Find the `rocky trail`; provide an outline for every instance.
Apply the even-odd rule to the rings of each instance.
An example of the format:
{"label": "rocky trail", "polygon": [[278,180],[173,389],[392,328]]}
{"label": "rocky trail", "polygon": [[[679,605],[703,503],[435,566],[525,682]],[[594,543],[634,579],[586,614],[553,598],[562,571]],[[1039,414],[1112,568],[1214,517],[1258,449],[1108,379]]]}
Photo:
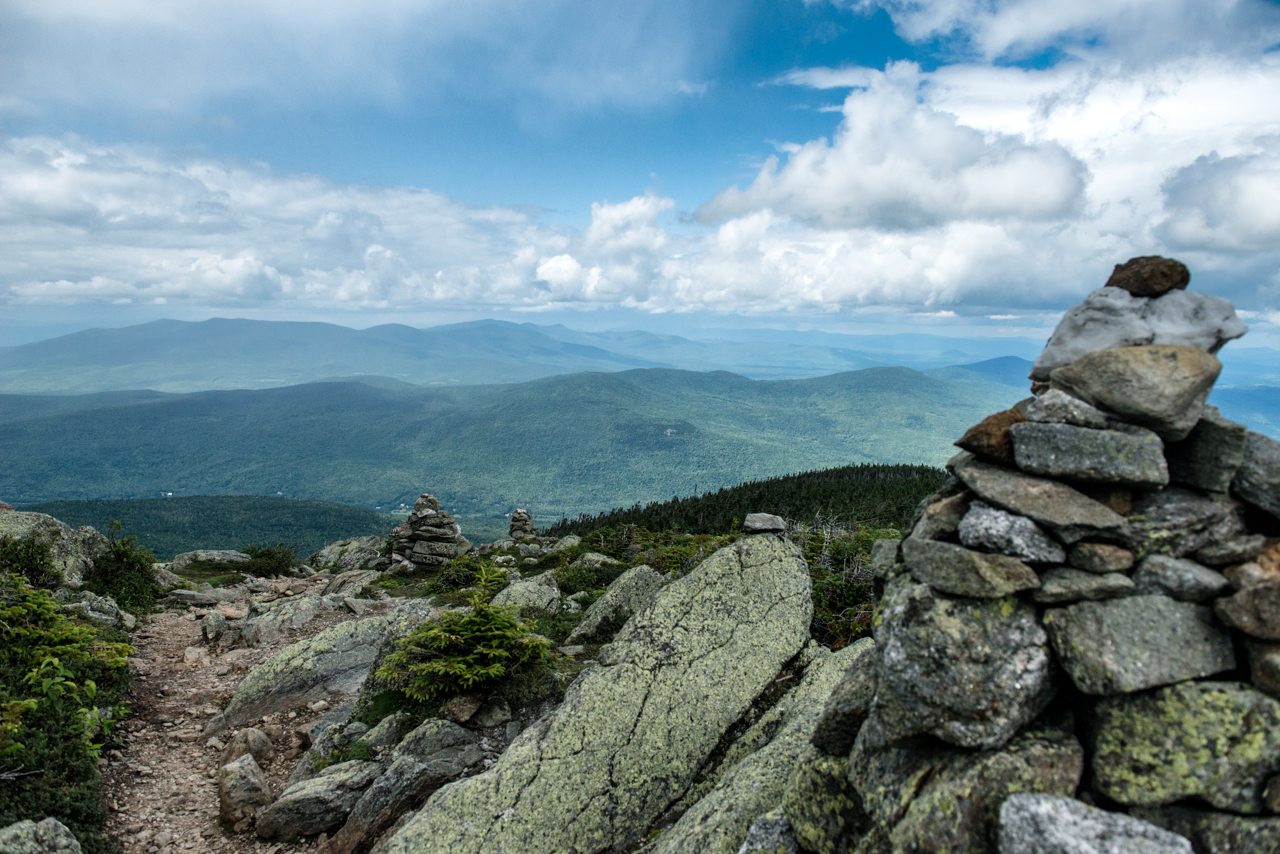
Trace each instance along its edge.
{"label": "rocky trail", "polygon": [[[274,854],[317,849],[316,839],[296,843],[265,842],[251,833],[237,833],[219,819],[218,770],[224,763],[223,752],[229,739],[202,738],[200,729],[224,705],[245,676],[281,648],[355,616],[341,611],[322,612],[304,626],[257,648],[222,649],[202,643],[199,618],[206,612],[193,606],[186,612],[164,611],[147,618],[132,638],[137,651],[128,661],[134,679],[127,698],[132,713],[118,725],[124,747],[103,752],[104,795],[112,816],[109,832],[120,841],[125,854],[174,854],[181,851],[214,851],[229,854],[270,851]],[[262,718],[257,728],[271,737],[275,755],[261,765],[274,790],[280,792],[303,751],[297,733],[313,726],[329,707],[324,703]],[[308,588],[322,590],[329,580],[327,573],[313,580]],[[223,603],[223,607],[242,610],[249,603],[246,598]],[[376,613],[387,605],[375,604],[368,613]]]}

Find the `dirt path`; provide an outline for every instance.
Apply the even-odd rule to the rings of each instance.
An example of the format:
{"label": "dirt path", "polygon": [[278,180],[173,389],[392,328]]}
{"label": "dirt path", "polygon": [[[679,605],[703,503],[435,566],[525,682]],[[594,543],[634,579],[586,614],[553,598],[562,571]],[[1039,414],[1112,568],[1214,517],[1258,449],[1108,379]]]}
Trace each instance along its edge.
{"label": "dirt path", "polygon": [[[218,820],[217,772],[223,763],[219,747],[198,735],[205,722],[225,704],[244,675],[281,648],[355,616],[345,611],[323,611],[305,626],[260,649],[219,651],[202,645],[195,608],[185,612],[161,612],[146,619],[133,636],[137,652],[128,662],[134,677],[126,700],[133,710],[117,731],[126,745],[102,752],[104,792],[110,815],[108,832],[120,841],[125,854],[175,854],[186,851],[225,853],[315,851],[317,845],[260,841],[252,832],[237,834]],[[278,796],[299,758],[294,731],[314,724],[324,712],[303,707],[264,719],[256,725],[271,738],[277,754],[261,766]],[[311,589],[321,590],[328,579],[317,579]],[[233,731],[219,736],[229,743]]]}

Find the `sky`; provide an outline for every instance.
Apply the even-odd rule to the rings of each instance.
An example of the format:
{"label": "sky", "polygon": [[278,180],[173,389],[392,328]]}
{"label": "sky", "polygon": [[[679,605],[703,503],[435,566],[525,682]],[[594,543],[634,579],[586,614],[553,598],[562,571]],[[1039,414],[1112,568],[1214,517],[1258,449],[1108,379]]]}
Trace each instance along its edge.
{"label": "sky", "polygon": [[1252,328],[1250,343],[1280,346],[1280,4],[1266,0],[681,0],[467,0],[390,0],[377,4],[329,0],[0,0],[0,347],[83,328],[213,316],[424,326],[490,317],[591,328],[634,327],[686,334],[721,326],[1039,337],[1126,258],[1161,253],[1189,264],[1193,288],[1229,297]]}

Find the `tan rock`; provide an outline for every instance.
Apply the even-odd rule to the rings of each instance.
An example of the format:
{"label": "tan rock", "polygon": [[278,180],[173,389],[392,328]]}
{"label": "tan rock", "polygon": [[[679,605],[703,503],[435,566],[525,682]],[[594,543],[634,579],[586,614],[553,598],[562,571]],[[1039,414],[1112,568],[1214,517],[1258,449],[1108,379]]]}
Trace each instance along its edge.
{"label": "tan rock", "polygon": [[1155,345],[1117,348],[1089,353],[1051,372],[1051,386],[1134,423],[1147,427],[1167,440],[1178,441],[1186,437],[1200,419],[1205,402],[1221,370],[1221,362],[1214,356],[1194,346]]}
{"label": "tan rock", "polygon": [[1269,640],[1280,640],[1280,582],[1268,580],[1247,586],[1228,598],[1218,600],[1215,604],[1215,614],[1225,623],[1253,637]]}

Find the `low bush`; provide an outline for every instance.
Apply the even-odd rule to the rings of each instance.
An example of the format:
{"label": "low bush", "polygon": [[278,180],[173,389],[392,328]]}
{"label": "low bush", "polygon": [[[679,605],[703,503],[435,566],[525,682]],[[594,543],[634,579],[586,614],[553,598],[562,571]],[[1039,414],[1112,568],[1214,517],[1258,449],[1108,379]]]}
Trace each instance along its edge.
{"label": "low bush", "polygon": [[258,547],[250,544],[240,550],[252,559],[247,563],[240,562],[237,567],[245,573],[260,577],[273,577],[285,574],[298,564],[295,548],[279,543],[274,547]]}
{"label": "low bush", "polygon": [[120,607],[136,613],[144,613],[153,609],[156,600],[165,593],[156,580],[153,565],[157,559],[138,543],[136,536],[118,537],[121,526],[119,522],[112,522],[109,534],[109,547],[107,553],[94,559],[91,566],[85,573],[83,581],[84,588],[98,594],[112,597]]}
{"label": "low bush", "polygon": [[528,673],[544,668],[551,641],[535,634],[508,609],[494,606],[489,602],[503,577],[485,565],[476,577],[477,587],[471,596],[469,609],[444,611],[437,619],[425,623],[402,641],[376,674],[382,678],[407,680],[406,694],[411,698],[423,702],[493,684],[513,674]]}
{"label": "low bush", "polygon": [[53,590],[63,582],[62,574],[52,565],[50,541],[42,536],[30,535],[21,539],[16,539],[10,536],[0,537],[0,566],[6,567],[5,571],[14,573],[22,577],[29,586]]}
{"label": "low bush", "polygon": [[14,570],[22,564],[22,555],[7,550],[0,558],[0,827],[26,819],[38,821],[53,815],[74,833],[86,854],[107,854],[114,849],[104,832],[105,819],[96,757],[112,728],[127,710],[118,702],[129,684],[125,660],[133,648],[110,639],[121,635],[68,618],[47,591],[32,586]]}

